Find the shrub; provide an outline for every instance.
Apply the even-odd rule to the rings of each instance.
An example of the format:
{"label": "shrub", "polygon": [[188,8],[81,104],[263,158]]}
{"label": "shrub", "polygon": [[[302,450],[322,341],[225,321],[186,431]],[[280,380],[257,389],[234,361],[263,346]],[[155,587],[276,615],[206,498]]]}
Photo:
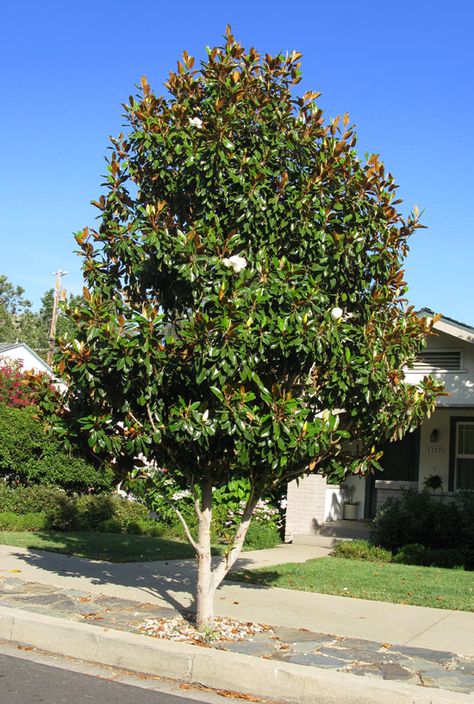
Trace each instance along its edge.
{"label": "shrub", "polygon": [[146,522],[146,529],[143,533],[153,537],[164,538],[168,536],[167,530],[167,526],[156,521],[149,519]]}
{"label": "shrub", "polygon": [[9,486],[0,480],[0,504],[5,511],[11,512],[19,516],[34,513],[41,513],[45,516],[46,526],[53,530],[68,530],[77,525],[78,517],[74,498],[68,495],[62,489],[45,485],[31,486]]}
{"label": "shrub", "polygon": [[48,525],[46,517],[44,513],[27,513],[19,515],[12,512],[2,512],[0,515],[0,531],[37,531],[46,529]]}
{"label": "shrub", "polygon": [[74,508],[75,514],[73,527],[78,530],[97,530],[100,523],[114,518],[118,520],[114,513],[115,503],[113,495],[103,494],[78,496],[74,502]]}
{"label": "shrub", "polygon": [[153,525],[147,525],[146,535],[157,537],[169,540],[180,540],[185,541],[186,537],[184,536],[184,532],[180,532],[176,526],[172,526],[167,523],[153,521]]}
{"label": "shrub", "polygon": [[59,500],[66,494],[62,489],[45,485],[33,486],[9,486],[5,482],[0,480],[0,505],[4,511],[12,512],[18,514],[46,512],[56,505]]}
{"label": "shrub", "polygon": [[102,521],[98,524],[96,530],[106,533],[125,533],[133,535],[143,535],[155,537],[162,537],[169,534],[169,529],[165,526],[152,519],[144,519],[132,520],[124,526],[120,520],[116,518],[111,518]]}
{"label": "shrub", "polygon": [[86,495],[69,495],[64,490],[46,485],[30,486],[9,486],[0,480],[0,505],[5,511],[20,515],[31,513],[41,513],[45,515],[48,527],[54,530],[77,530],[81,531],[104,530],[101,526],[104,522],[113,519],[119,527],[119,532],[126,532],[128,525],[133,522],[140,523],[148,520],[148,510],[143,504],[123,498],[115,494],[105,493]]}
{"label": "shrub", "polygon": [[111,517],[120,522],[123,532],[125,532],[127,527],[130,522],[139,522],[148,518],[149,512],[146,506],[138,501],[133,501],[115,494],[111,496],[112,499],[113,509]]}
{"label": "shrub", "polygon": [[249,528],[245,539],[244,546],[249,549],[259,550],[262,549],[267,549],[275,547],[281,543],[280,533],[278,527],[273,523],[260,523],[257,521],[252,521]]}
{"label": "shrub", "polygon": [[459,514],[459,527],[460,533],[459,542],[474,554],[474,491],[464,491],[456,495],[455,503]]}
{"label": "shrub", "polygon": [[[187,540],[187,538],[183,527],[179,519],[174,512],[167,520],[158,520],[157,525],[163,526],[163,534],[159,537],[174,538],[182,540]],[[194,513],[190,509],[184,512],[184,517],[193,536],[197,536],[197,520]],[[215,537],[215,531],[212,532],[212,542],[218,542]]]}
{"label": "shrub", "polygon": [[[213,509],[213,519],[211,527],[211,539],[214,544],[220,543],[225,544],[230,543],[235,533],[235,525],[233,517],[230,517],[228,508],[224,503],[216,505]],[[197,534],[198,527],[197,522],[191,514],[189,517],[193,531]]]}
{"label": "shrub", "polygon": [[[158,472],[154,478],[155,490],[149,493],[147,497],[148,503],[164,524],[163,531],[168,535],[182,539],[186,539],[185,531],[173,508],[177,506],[185,519],[192,534],[196,537],[197,531],[197,519],[194,509],[191,491],[178,488],[166,472]],[[213,489],[213,507],[211,531],[211,543],[216,544],[226,544],[231,542],[250,493],[250,483],[248,479],[242,478],[237,478],[220,487]],[[281,521],[281,512],[267,499],[261,499],[255,509],[252,523],[271,526],[267,533],[268,537],[278,535]],[[139,481],[135,480],[129,487],[137,495],[145,495]],[[281,542],[280,538],[275,542],[275,537],[269,537],[266,542],[275,544]],[[279,493],[275,492],[274,501],[278,501],[282,498]]]}
{"label": "shrub", "polygon": [[56,501],[50,506],[46,512],[47,525],[51,530],[64,531],[70,530],[77,526],[78,518],[75,502],[73,498],[64,493],[62,495],[58,496]]}
{"label": "shrub", "polygon": [[143,535],[143,528],[140,522],[138,521],[131,521],[127,524],[126,528],[126,532],[131,535]]}
{"label": "shrub", "polygon": [[393,558],[393,562],[402,564],[423,565],[427,550],[428,550],[425,546],[418,543],[412,543],[414,544],[409,544],[401,548]]}
{"label": "shrub", "polygon": [[110,518],[100,522],[97,527],[97,530],[104,533],[113,533],[117,534],[122,532],[122,527],[121,522],[114,518]]}
{"label": "shrub", "polygon": [[393,562],[410,565],[428,566],[446,568],[462,568],[465,566],[467,554],[466,549],[460,548],[442,548],[434,549],[428,548],[420,544],[410,544],[403,547],[393,558]]}
{"label": "shrub", "polygon": [[14,360],[0,359],[0,404],[5,404],[6,406],[20,408],[35,404],[35,395],[31,388],[27,385],[27,376],[23,370],[21,361]]}
{"label": "shrub", "polygon": [[466,548],[440,548],[436,549],[427,549],[425,565],[430,566],[444,568],[458,568],[473,569],[469,567],[467,562],[468,554]]}
{"label": "shrub", "polygon": [[465,569],[467,570],[474,571],[474,549],[473,549],[467,548],[469,549],[466,549],[465,565]]}
{"label": "shrub", "polygon": [[[274,547],[281,543],[280,531],[275,521],[260,522],[254,518],[249,528],[245,542],[245,547],[249,549],[265,549]],[[156,521],[150,518],[137,521],[143,535],[150,535],[170,539],[186,540],[185,530],[174,512],[166,521]],[[231,542],[235,531],[235,524],[230,520],[227,507],[223,504],[218,504],[213,511],[213,517],[211,539],[213,544],[227,544]],[[197,534],[197,519],[192,510],[184,507],[184,516],[193,535]]]}
{"label": "shrub", "polygon": [[[247,548],[258,549],[265,549],[273,547],[281,543],[279,524],[279,511],[269,505],[268,501],[261,501],[257,507],[248,530],[244,544]],[[242,506],[238,507],[236,513],[224,503],[220,503],[213,510],[213,518],[211,530],[211,539],[214,544],[227,544],[231,542],[234,536],[236,528],[236,519],[240,514]],[[192,529],[197,531],[197,520],[192,515],[191,522]]]}
{"label": "shrub", "polygon": [[392,551],[396,551],[409,544],[418,543],[426,547],[437,548],[448,548],[454,544],[458,545],[460,537],[460,516],[458,507],[455,502],[445,503],[438,497],[433,496],[425,492],[405,491],[400,498],[390,499],[379,509],[372,524],[371,541],[376,545]]}
{"label": "shrub", "polygon": [[112,488],[113,474],[111,469],[100,469],[81,458],[64,451],[57,439],[45,434],[43,426],[37,416],[36,407],[15,408],[2,404],[0,408],[0,474],[11,484],[41,484],[61,487],[68,491],[84,492],[92,489],[99,491]]}
{"label": "shrub", "polygon": [[53,509],[47,513],[51,528],[58,530],[73,530],[86,531],[103,530],[103,523],[113,520],[119,528],[118,532],[126,533],[130,524],[139,525],[141,520],[147,519],[148,513],[146,507],[137,502],[126,499],[114,494],[103,493],[95,495],[84,495],[72,497],[63,494],[62,499],[58,500]]}
{"label": "shrub", "polygon": [[335,557],[350,559],[355,559],[373,562],[390,562],[392,559],[392,553],[385,549],[371,544],[367,541],[363,540],[355,540],[351,541],[345,541],[336,546],[332,551],[332,555]]}

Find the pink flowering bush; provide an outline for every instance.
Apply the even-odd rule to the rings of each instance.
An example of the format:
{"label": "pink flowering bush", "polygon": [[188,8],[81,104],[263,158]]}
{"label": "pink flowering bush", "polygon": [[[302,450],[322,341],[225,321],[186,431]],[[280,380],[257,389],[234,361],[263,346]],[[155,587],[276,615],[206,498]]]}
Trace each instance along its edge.
{"label": "pink flowering bush", "polygon": [[0,403],[12,407],[25,407],[35,404],[35,396],[31,389],[27,384],[27,375],[23,370],[21,361],[0,360]]}

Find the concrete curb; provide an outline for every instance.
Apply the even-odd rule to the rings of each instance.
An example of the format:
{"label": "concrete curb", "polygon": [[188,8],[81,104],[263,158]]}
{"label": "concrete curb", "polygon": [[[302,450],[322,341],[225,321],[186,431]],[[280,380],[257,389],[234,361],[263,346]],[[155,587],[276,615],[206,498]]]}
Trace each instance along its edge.
{"label": "concrete curb", "polygon": [[99,664],[113,666],[150,675],[157,675],[189,683],[196,683],[215,688],[227,689],[273,699],[285,699],[296,704],[396,704],[474,704],[474,693],[469,695],[389,681],[377,680],[319,668],[299,665],[169,641],[163,641],[149,637],[66,620],[13,608],[0,606],[0,639]]}

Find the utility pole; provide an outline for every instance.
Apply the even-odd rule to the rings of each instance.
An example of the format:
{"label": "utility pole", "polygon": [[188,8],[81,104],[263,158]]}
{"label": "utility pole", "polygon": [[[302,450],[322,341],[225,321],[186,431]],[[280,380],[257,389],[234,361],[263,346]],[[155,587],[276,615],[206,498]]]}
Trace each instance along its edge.
{"label": "utility pole", "polygon": [[66,271],[59,270],[54,273],[55,277],[55,284],[53,300],[53,306],[50,330],[49,335],[49,345],[47,359],[48,365],[52,366],[54,352],[56,332],[56,328],[59,309],[59,303],[61,295],[61,278],[69,272]]}

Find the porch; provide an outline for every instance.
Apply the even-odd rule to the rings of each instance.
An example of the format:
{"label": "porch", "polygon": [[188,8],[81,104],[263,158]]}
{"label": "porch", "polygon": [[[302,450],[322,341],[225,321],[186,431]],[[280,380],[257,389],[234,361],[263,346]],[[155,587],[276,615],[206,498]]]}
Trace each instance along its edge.
{"label": "porch", "polygon": [[370,532],[371,520],[336,520],[334,521],[329,521],[318,526],[313,534],[309,535],[305,534],[293,534],[292,539],[293,545],[301,545],[318,547],[331,548],[346,540],[362,539],[367,540],[370,536]]}
{"label": "porch", "polygon": [[[352,476],[340,485],[330,485],[321,475],[308,475],[298,482],[291,482],[288,486],[288,497],[285,538],[287,542],[300,541],[302,536],[324,542],[309,543],[322,545],[330,539],[338,540],[363,536],[364,530],[354,527],[358,522],[362,525],[374,517],[379,508],[390,498],[396,498],[405,490],[423,490],[426,480],[435,479],[444,496],[452,496],[458,490],[474,489],[474,407],[467,408],[441,407],[417,430],[406,435],[401,441],[385,444],[382,462],[383,472],[365,477]],[[351,504],[353,517],[358,520],[344,521],[346,504]]]}

